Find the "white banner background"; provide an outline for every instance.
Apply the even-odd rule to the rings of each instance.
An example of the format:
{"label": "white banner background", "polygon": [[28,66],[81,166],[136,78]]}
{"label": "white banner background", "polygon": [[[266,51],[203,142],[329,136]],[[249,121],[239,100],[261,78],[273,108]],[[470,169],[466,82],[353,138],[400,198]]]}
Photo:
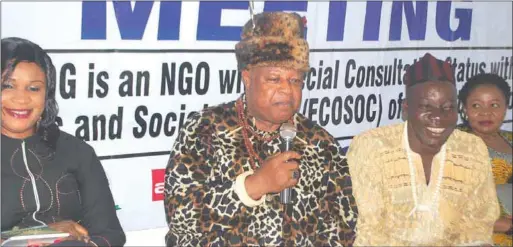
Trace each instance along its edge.
{"label": "white banner background", "polygon": [[[198,40],[198,34],[217,25],[200,21],[203,2],[181,2],[181,22],[174,27],[179,30],[179,40],[159,40],[159,21],[167,15],[159,15],[162,3],[154,2],[140,40],[123,40],[112,1],[105,3],[105,13],[95,11],[94,15],[105,16],[105,40],[82,40],[84,15],[83,3],[79,2],[4,2],[1,7],[2,37],[18,36],[32,40],[49,51],[59,74],[57,96],[64,130],[83,138],[95,148],[107,172],[117,205],[122,208],[117,212],[126,231],[166,226],[163,205],[158,198],[162,193],[162,178],[152,179],[152,170],[165,168],[169,153],[180,125],[191,111],[235,99],[241,94],[235,87],[231,93],[223,93],[220,72],[224,75],[236,69],[236,60],[232,51],[236,40]],[[471,15],[469,40],[448,41],[441,38],[436,26],[436,20],[442,15],[437,2],[427,2],[426,34],[423,39],[411,40],[405,14],[399,13],[402,18],[401,36],[396,41],[389,38],[399,24],[392,25],[394,2],[381,2],[381,17],[378,25],[365,25],[366,17],[372,15],[367,2],[348,2],[346,8],[343,41],[328,41],[327,35],[334,32],[330,2],[309,2],[300,14],[306,16],[308,29],[307,38],[312,50],[310,63],[317,75],[307,80],[303,93],[301,112],[323,126],[345,146],[349,145],[351,137],[367,129],[401,121],[399,109],[393,107],[402,97],[403,87],[397,78],[403,78],[397,67],[400,59],[403,66],[429,52],[441,59],[457,59],[456,75],[459,89],[472,73],[472,66],[483,63],[485,73],[492,71],[492,64],[507,60],[509,65],[503,64],[502,76],[512,83],[512,2],[453,2],[449,16],[451,30],[455,30],[465,21],[457,18],[463,9]],[[350,84],[351,77],[358,77],[358,66],[390,66],[397,72],[389,85],[357,87],[358,83]],[[248,19],[248,9],[223,9],[220,14],[220,26],[241,27]],[[174,94],[161,94],[164,71],[163,65],[171,70],[173,62],[177,67],[171,79],[175,81]],[[325,74],[328,67],[332,67],[331,85],[317,87],[319,70],[321,66]],[[121,96],[120,92],[129,75],[133,75],[133,96]],[[140,96],[136,95],[138,71],[147,77],[140,77],[140,82],[148,84]],[[273,4],[268,2],[255,2],[256,12],[261,12]],[[364,33],[373,28],[376,40],[363,40]],[[511,103],[505,119],[512,121]],[[185,68],[180,78],[180,66],[186,66],[190,62],[191,70]],[[141,7],[132,2],[132,11],[139,11]],[[105,124],[96,124],[96,119],[105,117]],[[125,21],[130,29],[137,29],[135,24]],[[74,97],[68,98],[70,90],[75,87]],[[349,60],[354,60],[356,67],[347,66]],[[189,87],[193,88],[190,94],[181,92]],[[412,8],[418,10],[420,5],[414,2]],[[511,130],[511,121],[503,126]],[[204,65],[202,71],[197,68],[198,64]],[[162,171],[158,170],[156,176],[160,176]]]}

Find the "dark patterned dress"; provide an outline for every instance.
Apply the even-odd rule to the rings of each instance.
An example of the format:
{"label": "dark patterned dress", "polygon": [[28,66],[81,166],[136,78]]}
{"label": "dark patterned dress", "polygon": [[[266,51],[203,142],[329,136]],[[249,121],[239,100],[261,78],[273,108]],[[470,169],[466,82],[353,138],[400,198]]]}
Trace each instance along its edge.
{"label": "dark patterned dress", "polygon": [[[40,136],[36,134],[23,140],[10,138],[2,134],[1,141],[1,230],[6,231],[15,228],[25,228],[67,220],[75,221],[87,229],[93,245],[102,246],[122,246],[125,242],[125,235],[115,211],[115,206],[107,178],[102,166],[92,147],[75,137],[61,131],[54,153],[42,141]],[[72,246],[86,245],[85,243],[76,241],[68,241],[61,244]]]}

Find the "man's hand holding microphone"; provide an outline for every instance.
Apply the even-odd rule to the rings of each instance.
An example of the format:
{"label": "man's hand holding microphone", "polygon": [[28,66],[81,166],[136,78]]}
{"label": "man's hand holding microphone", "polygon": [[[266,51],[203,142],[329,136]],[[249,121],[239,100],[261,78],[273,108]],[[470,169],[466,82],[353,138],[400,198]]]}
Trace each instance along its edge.
{"label": "man's hand holding microphone", "polygon": [[285,152],[273,156],[266,159],[259,169],[253,174],[247,177],[245,181],[245,187],[248,194],[253,200],[258,200],[263,196],[267,194],[281,192],[281,202],[287,204],[291,202],[291,192],[290,188],[295,186],[298,183],[300,175],[299,168],[299,161],[301,156],[298,152],[290,151],[292,148],[292,143],[297,131],[294,125],[287,123],[283,123],[280,129],[280,134],[285,146]]}

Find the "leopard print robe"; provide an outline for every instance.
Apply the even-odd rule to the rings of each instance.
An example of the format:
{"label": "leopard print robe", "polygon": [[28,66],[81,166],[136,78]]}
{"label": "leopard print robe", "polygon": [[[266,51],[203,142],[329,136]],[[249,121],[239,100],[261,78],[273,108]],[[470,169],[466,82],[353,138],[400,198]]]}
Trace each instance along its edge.
{"label": "leopard print robe", "polygon": [[[166,236],[166,245],[171,246],[251,246],[255,245],[278,246],[350,246],[353,242],[357,211],[355,201],[352,194],[351,181],[345,158],[341,154],[339,145],[329,133],[308,119],[298,113],[292,118],[299,131],[293,144],[294,150],[302,155],[300,163],[301,177],[297,185],[292,189],[293,203],[285,206],[280,203],[279,194],[268,194],[264,203],[255,207],[246,207],[234,191],[235,178],[240,174],[252,170],[249,160],[250,156],[245,147],[237,116],[235,101],[192,114],[180,132],[172,150],[168,164],[165,179],[165,210],[169,231]],[[263,160],[267,157],[280,152],[281,138],[276,138],[269,142],[261,142],[248,132],[255,151]],[[257,130],[251,120],[247,122],[257,135],[276,135],[278,131],[271,133]]]}

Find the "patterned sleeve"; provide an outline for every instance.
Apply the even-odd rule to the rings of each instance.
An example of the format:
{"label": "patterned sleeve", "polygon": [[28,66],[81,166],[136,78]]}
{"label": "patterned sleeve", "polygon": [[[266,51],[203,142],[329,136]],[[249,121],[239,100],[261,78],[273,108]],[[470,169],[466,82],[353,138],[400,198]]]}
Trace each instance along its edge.
{"label": "patterned sleeve", "polygon": [[373,147],[372,143],[374,140],[367,138],[362,139],[355,137],[352,141],[347,156],[347,160],[352,179],[353,187],[353,192],[359,212],[358,216],[358,220],[356,228],[356,236],[354,246],[392,246],[391,240],[385,230],[385,224],[382,217],[385,213],[384,201],[382,192],[384,185],[379,167],[372,160],[370,153]]}
{"label": "patterned sleeve", "polygon": [[[489,161],[488,152],[485,144],[479,139],[477,145],[481,151],[480,153],[487,154],[477,157],[477,159],[482,169],[477,169],[476,173],[473,177],[477,184],[475,184],[474,189],[468,196],[468,202],[462,217],[460,227],[460,237],[458,241],[455,245],[466,246],[474,246],[486,244],[493,245],[492,235],[495,221],[499,218],[500,210],[493,175]],[[487,163],[481,163],[482,160],[487,160]]]}
{"label": "patterned sleeve", "polygon": [[165,199],[164,199],[166,218],[170,230],[166,236],[166,246],[204,246],[207,242],[207,237],[210,232],[222,231],[226,229],[235,229],[244,221],[241,209],[242,205],[233,188],[234,181],[226,181],[222,183],[216,179],[215,175],[211,174],[212,170],[211,164],[215,164],[215,155],[211,143],[214,133],[210,124],[203,121],[200,114],[195,113],[184,125],[177,138],[170,156],[165,175]]}
{"label": "patterned sleeve", "polygon": [[[326,177],[327,179],[326,193],[323,199],[324,206],[321,209],[321,216],[325,229],[321,228],[319,241],[327,240],[329,246],[351,246],[354,241],[354,229],[356,224],[357,214],[358,214],[355,201],[353,197],[351,179],[345,157],[342,156],[341,149],[334,139],[332,144],[328,145],[326,160],[330,161],[329,172]],[[326,245],[325,242],[315,245]]]}

